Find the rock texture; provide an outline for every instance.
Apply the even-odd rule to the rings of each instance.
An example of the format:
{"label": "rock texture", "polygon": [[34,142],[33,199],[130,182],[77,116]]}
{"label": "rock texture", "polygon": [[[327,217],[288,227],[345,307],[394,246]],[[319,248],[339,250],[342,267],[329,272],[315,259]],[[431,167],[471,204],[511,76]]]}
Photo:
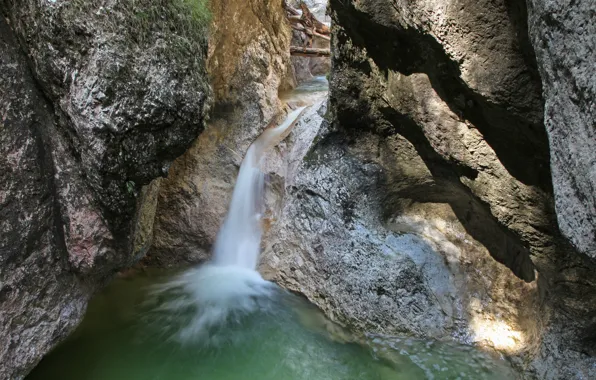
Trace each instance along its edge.
{"label": "rock texture", "polygon": [[157,184],[148,185],[153,179],[166,173],[170,162],[185,150],[202,129],[210,92],[207,82],[204,58],[206,54],[205,21],[199,8],[190,9],[182,2],[163,2],[158,6],[151,2],[11,1],[0,1],[0,176],[0,372],[2,379],[22,379],[39,359],[75,327],[84,312],[88,298],[118,270],[132,263],[144,254],[150,242],[155,206]]}
{"label": "rock texture", "polygon": [[288,70],[290,66],[289,46],[291,33],[285,15],[281,0],[219,0],[210,2],[213,15],[208,64],[210,77],[215,93],[215,103],[208,127],[189,150],[173,164],[168,177],[162,184],[162,189],[159,194],[154,244],[144,262],[148,265],[169,266],[186,262],[193,263],[207,259],[219,227],[226,213],[240,163],[247,148],[269,121],[281,114],[281,104],[278,98],[278,91],[292,85]]}
{"label": "rock texture", "polygon": [[339,322],[364,331],[407,334],[475,343],[502,352],[529,378],[590,378],[596,375],[593,331],[596,299],[595,263],[578,254],[560,234],[556,223],[550,169],[550,155],[539,74],[526,27],[527,12],[523,3],[495,0],[473,1],[331,1],[334,34],[329,125],[322,121],[314,122],[323,126],[293,177],[285,179],[284,207],[268,238],[261,268],[268,277],[304,294]]}
{"label": "rock texture", "polygon": [[593,18],[596,13],[596,4],[592,1],[548,1],[528,0],[530,33],[537,58],[545,95],[545,125],[548,132],[551,149],[551,165],[558,222],[562,232],[580,252],[596,260],[596,153],[596,64],[596,25]]}

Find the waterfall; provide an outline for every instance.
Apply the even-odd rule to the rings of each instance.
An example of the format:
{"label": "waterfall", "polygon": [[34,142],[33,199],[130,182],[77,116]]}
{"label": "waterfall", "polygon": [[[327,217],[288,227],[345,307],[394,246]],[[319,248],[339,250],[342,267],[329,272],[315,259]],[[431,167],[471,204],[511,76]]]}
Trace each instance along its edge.
{"label": "waterfall", "polygon": [[211,262],[187,271],[167,283],[154,287],[151,301],[154,313],[159,315],[159,324],[165,327],[171,338],[186,343],[209,345],[219,344],[221,338],[231,336],[219,334],[222,326],[238,324],[242,317],[248,315],[257,310],[264,310],[271,306],[271,301],[276,289],[275,284],[264,280],[256,270],[259,255],[262,232],[261,221],[263,206],[265,176],[260,167],[266,150],[279,143],[306,107],[301,107],[289,113],[284,122],[276,127],[266,129],[249,147],[240,167],[228,213],[217,237]]}
{"label": "waterfall", "polygon": [[277,144],[288,129],[296,120],[306,107],[301,107],[289,113],[285,121],[277,127],[266,129],[251,145],[248,149],[240,168],[233,194],[228,214],[216,240],[213,257],[213,264],[220,266],[236,266],[251,269],[256,269],[259,254],[262,231],[260,220],[263,209],[264,187],[264,174],[260,168],[264,152],[269,148]]}

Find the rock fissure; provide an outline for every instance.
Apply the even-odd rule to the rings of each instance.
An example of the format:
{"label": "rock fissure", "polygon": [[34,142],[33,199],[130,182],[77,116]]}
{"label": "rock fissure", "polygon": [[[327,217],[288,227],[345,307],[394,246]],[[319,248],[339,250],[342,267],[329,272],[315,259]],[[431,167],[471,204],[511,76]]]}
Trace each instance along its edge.
{"label": "rock fissure", "polygon": [[[549,154],[547,137],[542,124],[542,116],[535,108],[542,109],[539,103],[541,90],[537,80],[537,73],[530,74],[533,68],[527,68],[508,79],[519,84],[525,80],[537,99],[532,102],[520,100],[529,95],[521,89],[515,93],[500,95],[498,89],[494,89],[495,95],[492,100],[473,90],[461,80],[461,73],[458,62],[448,55],[438,40],[431,34],[426,34],[409,26],[397,25],[395,21],[383,20],[379,23],[374,21],[371,16],[356,9],[351,2],[343,3],[337,0],[330,1],[336,12],[338,24],[343,27],[337,38],[341,40],[343,32],[357,46],[364,49],[381,71],[393,70],[407,76],[416,73],[426,73],[435,91],[456,115],[471,122],[481,133],[497,154],[501,162],[514,177],[528,185],[535,185],[546,191],[552,191],[549,167]],[[509,104],[507,97],[512,95],[517,99]],[[376,36],[392,36],[381,40]],[[524,149],[529,145],[533,146],[533,150]]]}

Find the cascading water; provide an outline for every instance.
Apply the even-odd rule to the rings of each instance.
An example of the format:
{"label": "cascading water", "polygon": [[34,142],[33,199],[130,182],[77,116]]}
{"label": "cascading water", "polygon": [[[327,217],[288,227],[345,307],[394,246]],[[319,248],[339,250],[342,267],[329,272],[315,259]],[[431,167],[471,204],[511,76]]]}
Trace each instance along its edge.
{"label": "cascading water", "polygon": [[[222,337],[213,332],[219,327],[239,322],[243,317],[257,310],[267,311],[271,304],[271,298],[276,290],[275,285],[263,279],[256,270],[260,249],[262,231],[261,220],[263,205],[265,175],[260,167],[266,150],[279,142],[306,107],[302,107],[290,112],[283,123],[276,127],[266,129],[249,147],[240,167],[228,213],[216,239],[212,262],[186,272],[168,283],[155,287],[152,300],[157,306],[152,310],[164,316],[158,322],[163,325],[163,318],[171,319],[175,317],[168,326],[172,337],[181,342],[206,345],[219,343]],[[162,295],[169,300],[165,302],[158,301]]]}
{"label": "cascading water", "polygon": [[329,322],[316,308],[301,298],[284,291],[262,278],[256,270],[262,230],[260,220],[263,207],[264,175],[259,168],[266,149],[276,144],[299,116],[303,108],[290,113],[284,123],[277,127],[266,129],[249,148],[240,169],[227,216],[218,235],[212,262],[171,278],[161,285],[150,285],[163,280],[163,271],[156,277],[147,273],[128,279],[116,280],[90,303],[86,318],[75,334],[43,360],[27,380],[113,380],[117,379],[144,380],[281,380],[333,380],[500,379],[514,378],[507,369],[474,348],[400,337],[386,337],[376,336],[372,339],[354,335]]}
{"label": "cascading water", "polygon": [[219,233],[215,244],[213,264],[220,266],[235,266],[255,270],[257,265],[260,248],[262,230],[260,220],[263,206],[264,174],[261,170],[260,166],[265,150],[278,143],[282,136],[295,121],[306,107],[301,107],[289,113],[285,121],[277,127],[265,130],[249,148],[241,165],[234,190],[228,214]]}

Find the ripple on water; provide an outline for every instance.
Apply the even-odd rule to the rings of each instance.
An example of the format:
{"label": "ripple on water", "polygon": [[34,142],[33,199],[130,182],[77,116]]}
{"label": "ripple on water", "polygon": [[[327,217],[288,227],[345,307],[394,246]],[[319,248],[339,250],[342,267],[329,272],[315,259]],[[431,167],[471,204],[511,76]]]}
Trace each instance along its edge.
{"label": "ripple on water", "polygon": [[[257,274],[222,270],[204,281],[202,289],[196,284],[197,269],[169,278],[139,276],[133,279],[118,279],[91,303],[84,321],[76,333],[44,359],[28,379],[75,379],[98,380],[126,379],[183,380],[189,379],[231,380],[236,379],[283,380],[442,379],[512,379],[505,365],[471,348],[429,341],[372,335],[367,341],[368,345],[355,343],[356,339],[345,336],[337,339],[337,332],[329,334],[331,324],[317,309],[303,300],[262,279]],[[227,290],[220,290],[216,298],[208,289],[223,280],[228,281]],[[208,317],[197,325],[197,318]],[[223,306],[217,299],[225,299]]]}

